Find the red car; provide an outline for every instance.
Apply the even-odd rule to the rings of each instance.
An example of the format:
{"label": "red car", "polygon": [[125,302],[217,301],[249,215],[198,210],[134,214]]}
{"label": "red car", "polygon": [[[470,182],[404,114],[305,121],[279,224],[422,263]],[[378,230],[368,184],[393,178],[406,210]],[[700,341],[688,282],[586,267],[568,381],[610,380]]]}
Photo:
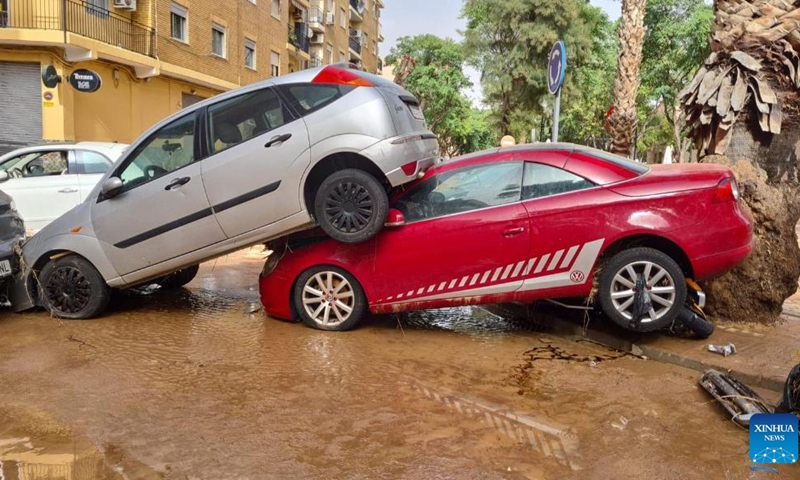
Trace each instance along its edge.
{"label": "red car", "polygon": [[[422,178],[393,193],[386,227],[373,240],[360,244],[346,244],[306,233],[274,243],[260,280],[261,299],[269,315],[284,319],[301,318],[307,325],[324,330],[347,330],[357,325],[369,311],[375,314],[466,305],[593,296],[606,315],[618,325],[638,331],[653,331],[669,326],[687,302],[687,279],[702,281],[715,277],[743,262],[752,250],[752,223],[738,204],[739,192],[733,173],[726,167],[708,164],[643,165],[597,150],[569,144],[541,144],[489,150],[451,160],[429,169]],[[359,215],[360,198],[344,191],[345,208],[338,213],[343,223]]]}

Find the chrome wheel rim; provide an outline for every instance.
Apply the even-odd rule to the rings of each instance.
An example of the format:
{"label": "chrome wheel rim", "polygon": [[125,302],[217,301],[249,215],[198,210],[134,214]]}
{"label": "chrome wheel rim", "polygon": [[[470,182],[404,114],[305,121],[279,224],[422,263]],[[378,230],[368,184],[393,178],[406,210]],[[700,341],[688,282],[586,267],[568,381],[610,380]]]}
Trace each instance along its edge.
{"label": "chrome wheel rim", "polygon": [[355,299],[353,287],[348,280],[338,273],[331,271],[324,271],[314,275],[305,282],[302,297],[304,310],[312,320],[321,325],[329,327],[339,326],[351,317],[354,307]]}
{"label": "chrome wheel rim", "polygon": [[78,313],[84,309],[89,303],[91,296],[91,287],[88,281],[80,270],[71,266],[63,266],[55,269],[49,278],[45,287],[45,294],[50,305],[55,309],[61,312],[71,314]]}
{"label": "chrome wheel rim", "polygon": [[677,295],[674,280],[667,270],[655,263],[647,261],[640,261],[631,263],[623,267],[615,274],[611,288],[611,299],[614,307],[625,319],[633,320],[634,301],[636,293],[636,282],[639,275],[643,276],[647,284],[648,293],[653,307],[641,320],[642,324],[658,320],[664,316],[672,309]]}
{"label": "chrome wheel rim", "polygon": [[374,215],[374,208],[373,201],[367,189],[362,185],[350,182],[342,182],[332,188],[325,201],[325,214],[330,224],[339,231],[350,233],[358,232],[367,227]]}

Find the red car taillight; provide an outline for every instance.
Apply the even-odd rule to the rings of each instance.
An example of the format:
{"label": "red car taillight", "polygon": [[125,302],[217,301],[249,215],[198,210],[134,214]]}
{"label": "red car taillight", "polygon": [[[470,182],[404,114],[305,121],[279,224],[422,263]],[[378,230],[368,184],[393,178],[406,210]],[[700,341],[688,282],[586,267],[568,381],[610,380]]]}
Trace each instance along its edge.
{"label": "red car taillight", "polygon": [[333,66],[329,66],[322,69],[312,81],[312,83],[340,84],[345,85],[371,87],[375,85],[368,80],[349,70]]}
{"label": "red car taillight", "polygon": [[729,177],[720,181],[715,192],[713,200],[716,203],[730,201],[738,201],[740,196],[738,185],[733,177]]}
{"label": "red car taillight", "polygon": [[414,162],[409,163],[402,166],[402,170],[406,176],[410,176],[414,174],[417,170],[418,161],[414,161]]}

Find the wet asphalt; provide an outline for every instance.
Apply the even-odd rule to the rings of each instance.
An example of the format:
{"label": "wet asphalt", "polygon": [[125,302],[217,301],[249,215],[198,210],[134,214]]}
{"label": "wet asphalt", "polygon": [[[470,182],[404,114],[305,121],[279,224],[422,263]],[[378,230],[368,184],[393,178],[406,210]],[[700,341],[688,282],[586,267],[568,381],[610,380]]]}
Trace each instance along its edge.
{"label": "wet asphalt", "polygon": [[[155,479],[367,478],[692,479],[780,478],[749,470],[747,433],[729,420],[698,386],[696,372],[627,355],[590,343],[560,336],[534,321],[510,320],[476,307],[372,318],[354,332],[330,333],[272,319],[257,310],[257,276],[265,256],[255,248],[204,264],[198,277],[186,289],[170,292],[152,288],[117,294],[107,317],[89,321],[59,321],[40,311],[24,314],[0,313],[0,479]],[[782,478],[800,478],[798,466],[779,466]]]}

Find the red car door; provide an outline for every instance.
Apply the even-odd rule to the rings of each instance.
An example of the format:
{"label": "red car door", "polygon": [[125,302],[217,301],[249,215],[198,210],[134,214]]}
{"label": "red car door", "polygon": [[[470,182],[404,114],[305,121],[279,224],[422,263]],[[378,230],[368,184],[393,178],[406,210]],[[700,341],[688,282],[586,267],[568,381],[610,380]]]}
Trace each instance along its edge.
{"label": "red car door", "polygon": [[404,305],[416,308],[433,308],[458,304],[464,297],[489,296],[495,301],[517,290],[522,283],[522,271],[529,248],[529,222],[520,198],[523,162],[482,163],[440,173],[416,186],[394,203],[393,207],[403,211],[407,223],[400,227],[384,230],[378,242],[374,276],[376,285],[374,305],[384,304],[385,308],[373,308],[377,311],[402,310]]}
{"label": "red car door", "polygon": [[520,301],[552,297],[583,296],[588,295],[591,289],[591,280],[594,266],[603,246],[609,229],[613,227],[612,203],[617,199],[614,194],[584,178],[552,165],[526,161],[522,194],[522,204],[527,210],[530,220],[530,258],[524,270],[524,281],[515,298]]}

